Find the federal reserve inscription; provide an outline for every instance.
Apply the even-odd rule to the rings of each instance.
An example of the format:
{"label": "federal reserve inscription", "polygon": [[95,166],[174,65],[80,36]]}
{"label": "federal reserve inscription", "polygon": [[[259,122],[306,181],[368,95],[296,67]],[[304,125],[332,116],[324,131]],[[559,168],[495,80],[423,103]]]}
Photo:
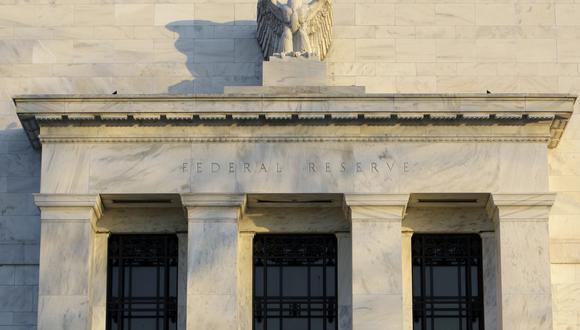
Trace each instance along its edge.
{"label": "federal reserve inscription", "polygon": [[213,174],[281,174],[298,171],[314,175],[335,174],[389,174],[393,173],[402,174],[407,173],[411,171],[411,163],[407,161],[364,161],[342,162],[320,161],[305,161],[300,164],[289,164],[284,162],[268,161],[231,161],[227,162],[219,161],[185,161],[179,166],[182,172],[202,175]]}

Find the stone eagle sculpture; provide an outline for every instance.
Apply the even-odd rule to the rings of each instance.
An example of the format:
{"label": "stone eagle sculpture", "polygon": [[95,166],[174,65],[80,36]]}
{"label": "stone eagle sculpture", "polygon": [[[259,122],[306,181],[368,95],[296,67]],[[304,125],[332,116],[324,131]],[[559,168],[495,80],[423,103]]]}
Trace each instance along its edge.
{"label": "stone eagle sculpture", "polygon": [[290,0],[286,3],[281,3],[277,0],[259,0],[257,7],[257,39],[266,60],[275,53],[286,55],[317,55],[322,61],[326,56],[331,45],[333,20],[332,13],[332,0],[313,0],[305,4],[302,0]]}

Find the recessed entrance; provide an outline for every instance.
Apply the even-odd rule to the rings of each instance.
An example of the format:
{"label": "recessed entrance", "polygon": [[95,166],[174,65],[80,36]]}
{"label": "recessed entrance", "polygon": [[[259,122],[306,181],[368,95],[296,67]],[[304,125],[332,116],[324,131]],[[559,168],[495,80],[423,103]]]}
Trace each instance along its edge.
{"label": "recessed entrance", "polygon": [[253,304],[254,330],[338,330],[337,319],[337,246],[335,235],[257,235],[254,239],[254,280],[254,300]]}

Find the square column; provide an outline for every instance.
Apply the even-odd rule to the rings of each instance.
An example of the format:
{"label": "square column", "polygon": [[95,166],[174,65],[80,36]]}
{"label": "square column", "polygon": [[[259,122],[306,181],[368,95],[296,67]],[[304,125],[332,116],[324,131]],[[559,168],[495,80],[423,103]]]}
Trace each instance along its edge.
{"label": "square column", "polygon": [[412,239],[413,231],[406,231],[402,233],[402,274],[403,280],[402,284],[403,294],[403,330],[413,330],[413,314],[412,269]]}
{"label": "square column", "polygon": [[92,314],[92,330],[105,330],[106,328],[107,291],[108,253],[108,246],[109,232],[97,232],[94,236],[92,270],[90,291]]}
{"label": "square column", "polygon": [[[102,213],[100,197],[95,195],[37,194],[34,199],[41,212],[41,229],[39,275],[38,330],[67,329],[93,329],[92,324],[93,299],[101,300],[98,295],[93,295],[91,290],[99,288],[101,283],[92,282],[93,269],[102,266],[102,257],[97,266],[93,265],[95,241],[94,225]],[[98,324],[101,317],[95,315],[95,319]],[[90,289],[95,284],[97,288]]]}
{"label": "square column", "polygon": [[253,264],[253,241],[255,234],[254,232],[239,232],[238,253],[238,307],[238,319],[239,325],[238,329],[243,330],[253,330]]}
{"label": "square column", "polygon": [[187,211],[188,225],[187,296],[187,329],[191,330],[204,329],[221,329],[225,330],[238,328],[238,284],[238,223],[245,200],[244,195],[214,194],[182,194],[182,202]]}
{"label": "square column", "polygon": [[497,285],[497,245],[495,232],[480,232],[480,235],[482,243],[482,260],[483,274],[484,324],[485,329],[497,329],[497,318],[498,311],[497,294],[498,290]]}
{"label": "square column", "polygon": [[402,243],[401,224],[409,196],[405,194],[379,195],[350,195],[345,195],[345,203],[350,209],[350,216],[352,223],[352,289],[353,329],[359,330],[390,329],[399,330],[403,328],[402,287]]}
{"label": "square column", "polygon": [[498,260],[497,264],[498,304],[498,329],[511,330],[547,330],[552,329],[552,313],[550,271],[548,222],[549,212],[555,198],[555,194],[494,194],[491,209],[496,228],[496,239]]}
{"label": "square column", "polygon": [[341,232],[339,233],[334,233],[337,239],[338,271],[338,330],[353,330],[352,323],[352,243],[351,234]]}
{"label": "square column", "polygon": [[188,251],[188,242],[187,233],[183,233],[179,232],[181,233],[177,233],[178,241],[178,290],[178,303],[177,301],[178,309],[178,314],[177,330],[186,330],[187,308],[187,269],[188,261],[187,263]]}

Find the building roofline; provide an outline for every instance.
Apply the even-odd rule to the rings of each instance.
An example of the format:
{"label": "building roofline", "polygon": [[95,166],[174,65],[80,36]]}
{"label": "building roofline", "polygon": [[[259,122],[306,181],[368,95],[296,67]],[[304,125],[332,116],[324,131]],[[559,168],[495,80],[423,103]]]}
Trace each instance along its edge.
{"label": "building roofline", "polygon": [[573,112],[576,96],[569,94],[408,94],[320,93],[235,94],[189,94],[179,95],[169,94],[147,95],[31,95],[15,96],[13,100],[16,106],[18,116],[33,146],[40,149],[39,133],[41,125],[55,123],[98,122],[104,124],[121,121],[171,124],[177,122],[194,125],[211,122],[226,125],[251,121],[257,124],[292,124],[298,122],[313,122],[322,125],[338,122],[357,124],[368,123],[390,125],[401,123],[408,125],[425,125],[444,122],[467,122],[473,125],[481,124],[508,123],[512,125],[524,125],[531,122],[550,122],[549,148],[556,147],[569,119]]}

